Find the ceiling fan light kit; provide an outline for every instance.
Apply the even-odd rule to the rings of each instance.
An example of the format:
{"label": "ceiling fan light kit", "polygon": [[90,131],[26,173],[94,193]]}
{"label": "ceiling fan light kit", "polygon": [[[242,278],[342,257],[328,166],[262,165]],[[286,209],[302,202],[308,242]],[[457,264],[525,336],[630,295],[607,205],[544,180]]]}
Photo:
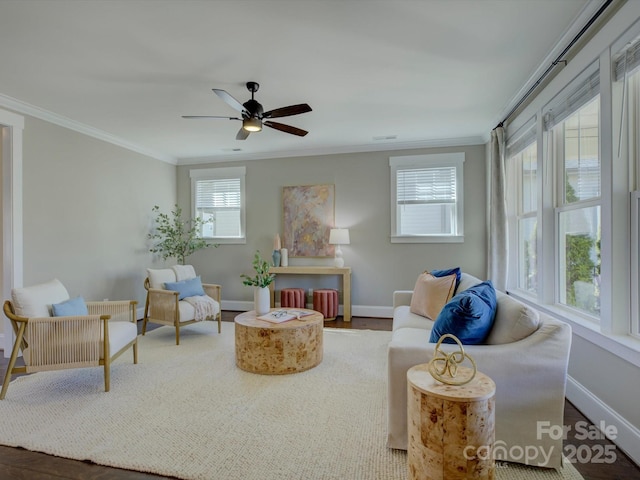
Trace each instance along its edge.
{"label": "ceiling fan light kit", "polygon": [[262,124],[259,118],[245,118],[243,121],[243,127],[246,131],[253,132],[257,132],[262,130]]}
{"label": "ceiling fan light kit", "polygon": [[261,104],[253,98],[259,87],[258,82],[247,82],[246,87],[251,93],[251,99],[242,104],[227,92],[219,89],[212,89],[225,103],[241,113],[242,118],[234,117],[212,116],[183,116],[183,118],[192,119],[206,119],[213,118],[235,120],[242,120],[243,124],[236,136],[236,140],[245,140],[251,132],[257,132],[261,131],[263,125],[283,132],[299,136],[305,136],[308,132],[299,128],[277,122],[270,121],[267,119],[296,115],[312,111],[311,107],[307,104],[300,104],[292,105],[275,109],[265,112]]}

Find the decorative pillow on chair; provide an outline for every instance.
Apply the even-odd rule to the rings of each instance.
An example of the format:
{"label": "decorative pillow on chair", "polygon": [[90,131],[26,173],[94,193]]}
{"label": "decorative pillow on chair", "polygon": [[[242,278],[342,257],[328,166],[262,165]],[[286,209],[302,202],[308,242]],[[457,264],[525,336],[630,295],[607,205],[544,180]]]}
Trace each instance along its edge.
{"label": "decorative pillow on chair", "polygon": [[177,282],[169,282],[165,283],[165,289],[173,291],[177,291],[179,294],[179,301],[187,297],[196,296],[201,296],[205,295],[200,276],[194,278]]}
{"label": "decorative pillow on chair", "polygon": [[[437,343],[440,337],[445,334],[453,334],[464,344],[482,344],[485,340],[492,328],[497,307],[496,292],[491,281],[487,280],[468,289],[454,296],[442,309],[435,322],[430,335],[430,343]],[[452,339],[446,339],[443,343],[453,343]]]}
{"label": "decorative pillow on chair", "polygon": [[52,304],[52,310],[53,316],[77,316],[88,315],[88,310],[85,302],[83,297],[79,296],[61,303],[56,304]]}
{"label": "decorative pillow on chair", "polygon": [[417,280],[414,289],[411,300],[410,309],[411,312],[425,317],[431,320],[435,320],[444,306],[453,296],[455,288],[456,276],[452,275],[439,277],[427,272],[420,274]]}

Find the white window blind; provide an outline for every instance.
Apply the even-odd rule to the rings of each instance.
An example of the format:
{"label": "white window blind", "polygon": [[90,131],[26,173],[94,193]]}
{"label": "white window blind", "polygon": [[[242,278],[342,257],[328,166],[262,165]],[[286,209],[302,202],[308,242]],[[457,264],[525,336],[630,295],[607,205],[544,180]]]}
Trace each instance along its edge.
{"label": "white window blind", "polygon": [[193,170],[189,173],[192,178],[192,191],[194,215],[202,219],[206,222],[201,231],[201,236],[205,238],[213,238],[217,241],[226,240],[231,241],[226,243],[237,243],[232,240],[244,239],[244,178],[245,170],[243,166],[239,168],[218,168],[198,170]]}
{"label": "white window blind", "polygon": [[510,158],[514,156],[536,141],[536,118],[533,117],[507,139],[506,150],[506,157]]}
{"label": "white window blind", "polygon": [[421,204],[432,204],[455,203],[456,199],[456,167],[440,167],[433,168],[409,169],[398,171],[397,178],[398,205]]}
{"label": "white window blind", "polygon": [[464,154],[446,154],[399,157],[390,158],[392,177],[392,241],[399,242],[421,241],[462,241],[462,166],[464,159]]}
{"label": "white window blind", "polygon": [[626,48],[614,62],[614,77],[615,81],[620,81],[624,80],[625,75],[633,73],[640,67],[640,39]]}
{"label": "white window blind", "polygon": [[600,94],[599,69],[597,61],[587,69],[564,89],[543,109],[544,127],[545,131],[549,131],[594,98]]}

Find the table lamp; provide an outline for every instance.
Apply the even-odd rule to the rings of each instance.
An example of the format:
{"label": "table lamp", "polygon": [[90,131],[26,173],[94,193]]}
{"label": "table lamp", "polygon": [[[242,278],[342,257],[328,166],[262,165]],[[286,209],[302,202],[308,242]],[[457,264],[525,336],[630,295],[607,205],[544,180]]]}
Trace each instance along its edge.
{"label": "table lamp", "polygon": [[329,243],[335,245],[336,245],[335,252],[335,256],[334,263],[336,267],[344,267],[344,260],[342,257],[341,245],[350,244],[349,229],[335,228],[330,230],[330,234]]}

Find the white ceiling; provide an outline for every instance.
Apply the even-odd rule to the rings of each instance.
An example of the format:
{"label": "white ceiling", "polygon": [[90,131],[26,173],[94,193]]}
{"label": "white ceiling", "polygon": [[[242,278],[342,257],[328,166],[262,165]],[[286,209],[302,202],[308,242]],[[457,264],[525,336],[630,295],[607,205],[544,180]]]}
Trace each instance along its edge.
{"label": "white ceiling", "polygon": [[[0,0],[0,106],[57,121],[173,163],[374,150],[482,142],[528,86],[549,65],[557,43],[562,49],[600,2],[589,0],[383,0]],[[255,98],[267,109],[307,102],[314,111],[277,120],[310,131],[306,137],[298,137],[267,128],[243,141],[234,140],[241,122],[224,120],[185,120],[180,115],[209,115],[234,116],[238,114],[212,92],[212,88],[224,89],[242,103],[251,97],[244,84],[249,80],[261,83]],[[393,139],[373,140],[391,135]]]}

